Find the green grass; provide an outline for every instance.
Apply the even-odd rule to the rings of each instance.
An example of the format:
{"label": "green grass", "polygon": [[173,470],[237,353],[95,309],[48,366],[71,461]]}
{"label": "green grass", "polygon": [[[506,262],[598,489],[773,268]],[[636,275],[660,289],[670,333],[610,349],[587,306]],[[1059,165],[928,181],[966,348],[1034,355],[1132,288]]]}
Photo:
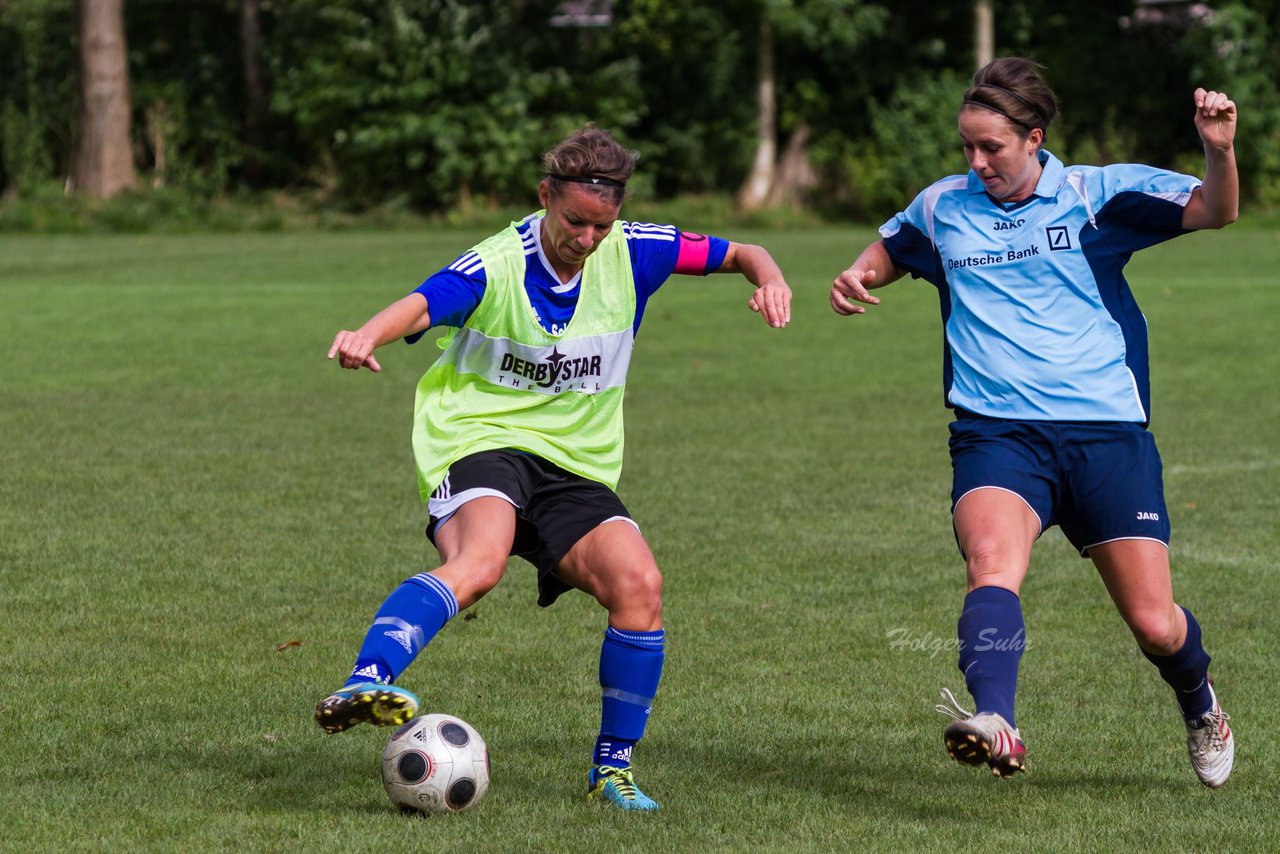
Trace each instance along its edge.
{"label": "green grass", "polygon": [[1240,744],[1229,786],[1212,793],[1194,781],[1170,693],[1127,635],[1096,576],[1054,530],[1037,547],[1023,597],[1031,645],[1023,661],[1018,715],[1030,747],[1030,774],[1005,784],[947,759],[933,705],[939,687],[963,688],[950,647],[964,576],[951,540],[937,305],[932,287],[910,279],[880,293],[885,302],[864,318],[838,319],[825,304],[830,281],[872,234],[866,229],[731,233],[771,248],[796,290],[793,326],[771,331],[744,307],[749,289],[731,277],[673,279],[650,305],[628,384],[628,466],[620,488],[664,568],[669,657],[649,736],[637,754],[640,783],[665,804],[660,816],[617,815],[583,802],[585,762],[599,716],[595,670],[604,613],[581,594],[538,610],[531,567],[515,563],[498,589],[444,632],[402,681],[435,709],[469,719],[489,740],[495,777],[488,798],[470,814],[408,821],[389,808],[377,775],[385,733],[366,728],[329,739],[310,721],[313,703],[343,680],[372,611],[401,578],[431,566],[408,441],[412,389],[435,348],[389,346],[380,375],[345,373],[323,359],[334,331],[358,324],[483,235],[471,232],[285,235],[0,238],[0,316],[5,319],[0,405],[0,835],[12,850],[493,850],[918,849],[1267,850],[1274,846],[1280,690],[1274,611],[1280,592],[1278,348],[1280,230],[1245,226],[1181,239],[1138,255],[1128,271],[1152,330],[1154,413],[1174,528],[1175,592],[1199,616]]}

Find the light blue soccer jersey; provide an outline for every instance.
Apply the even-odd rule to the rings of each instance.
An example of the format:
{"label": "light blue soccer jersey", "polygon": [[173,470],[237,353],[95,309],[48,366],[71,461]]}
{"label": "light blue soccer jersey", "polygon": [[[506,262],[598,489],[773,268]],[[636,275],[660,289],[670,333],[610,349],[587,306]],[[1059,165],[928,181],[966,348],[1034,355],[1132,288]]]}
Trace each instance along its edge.
{"label": "light blue soccer jersey", "polygon": [[939,292],[945,337],[944,388],[949,406],[1000,419],[1149,422],[1150,402],[1146,323],[1121,272],[1133,252],[1185,233],[1181,226],[1182,211],[1199,182],[1196,178],[1141,165],[1065,166],[1049,152],[1040,152],[1044,170],[1030,199],[1006,205],[989,197],[976,173],[942,179],[919,194],[909,207],[881,226],[880,233],[895,267],[932,282]]}

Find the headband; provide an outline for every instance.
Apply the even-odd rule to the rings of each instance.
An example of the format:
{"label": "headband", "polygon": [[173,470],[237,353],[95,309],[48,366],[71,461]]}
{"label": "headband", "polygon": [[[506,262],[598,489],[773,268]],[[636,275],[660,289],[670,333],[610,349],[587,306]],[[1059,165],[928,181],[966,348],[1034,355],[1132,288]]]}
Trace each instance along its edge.
{"label": "headband", "polygon": [[570,176],[548,173],[548,177],[558,180],[568,182],[599,186],[605,186],[621,188],[625,188],[626,184],[611,178],[595,176]]}
{"label": "headband", "polygon": [[[1015,92],[997,85],[983,82],[976,84],[975,88],[982,87],[993,89],[1010,97],[1020,103],[1033,113],[1040,122],[1041,130],[1046,129],[1048,124],[1040,110],[1031,101]],[[964,99],[965,104],[982,107],[1002,115],[1015,123],[1025,127],[1033,127],[1008,114],[1005,110],[991,104],[970,99]]]}

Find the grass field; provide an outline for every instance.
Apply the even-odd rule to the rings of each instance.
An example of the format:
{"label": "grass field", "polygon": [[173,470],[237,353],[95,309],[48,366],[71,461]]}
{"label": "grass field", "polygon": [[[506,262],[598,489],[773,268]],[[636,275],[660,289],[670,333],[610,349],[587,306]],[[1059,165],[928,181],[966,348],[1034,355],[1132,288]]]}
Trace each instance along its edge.
{"label": "grass field", "polygon": [[470,615],[451,624],[402,680],[428,707],[469,719],[489,740],[495,774],[488,798],[470,814],[409,820],[389,808],[377,773],[386,733],[366,728],[326,738],[310,719],[314,702],[343,681],[372,612],[399,580],[430,565],[407,436],[413,388],[435,348],[388,346],[381,375],[345,373],[323,359],[331,337],[409,290],[482,235],[459,232],[188,237],[0,238],[0,310],[5,332],[0,403],[0,847],[9,850],[836,850],[1275,850],[1280,809],[1280,649],[1274,623],[1280,592],[1280,287],[1280,231],[1246,226],[1190,236],[1138,255],[1128,273],[1152,329],[1154,428],[1165,460],[1178,598],[1198,614],[1238,739],[1236,773],[1221,791],[1203,790],[1190,770],[1171,693],[1128,637],[1090,566],[1053,530],[1038,544],[1023,595],[1030,640],[1020,679],[1019,720],[1029,746],[1030,773],[1006,784],[946,758],[934,702],[943,685],[966,697],[951,647],[964,573],[951,541],[937,298],[923,281],[897,283],[869,317],[838,319],[825,304],[829,282],[871,235],[869,229],[731,234],[773,249],[796,291],[793,326],[771,331],[744,307],[749,289],[731,277],[672,280],[650,305],[628,384],[628,465],[620,489],[664,567],[668,661],[648,737],[637,754],[640,782],[665,805],[659,816],[618,815],[583,802],[586,761],[599,716],[595,672],[604,613],[582,594],[538,610],[532,569],[520,563]]}

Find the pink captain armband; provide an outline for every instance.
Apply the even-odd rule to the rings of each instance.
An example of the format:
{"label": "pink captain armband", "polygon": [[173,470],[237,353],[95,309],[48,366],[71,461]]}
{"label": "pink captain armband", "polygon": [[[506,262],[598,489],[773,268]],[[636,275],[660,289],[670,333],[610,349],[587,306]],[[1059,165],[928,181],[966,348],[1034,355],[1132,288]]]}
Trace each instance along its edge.
{"label": "pink captain armband", "polygon": [[673,273],[688,275],[705,275],[712,271],[707,271],[706,266],[710,248],[710,240],[706,235],[681,231],[679,237],[679,251]]}

